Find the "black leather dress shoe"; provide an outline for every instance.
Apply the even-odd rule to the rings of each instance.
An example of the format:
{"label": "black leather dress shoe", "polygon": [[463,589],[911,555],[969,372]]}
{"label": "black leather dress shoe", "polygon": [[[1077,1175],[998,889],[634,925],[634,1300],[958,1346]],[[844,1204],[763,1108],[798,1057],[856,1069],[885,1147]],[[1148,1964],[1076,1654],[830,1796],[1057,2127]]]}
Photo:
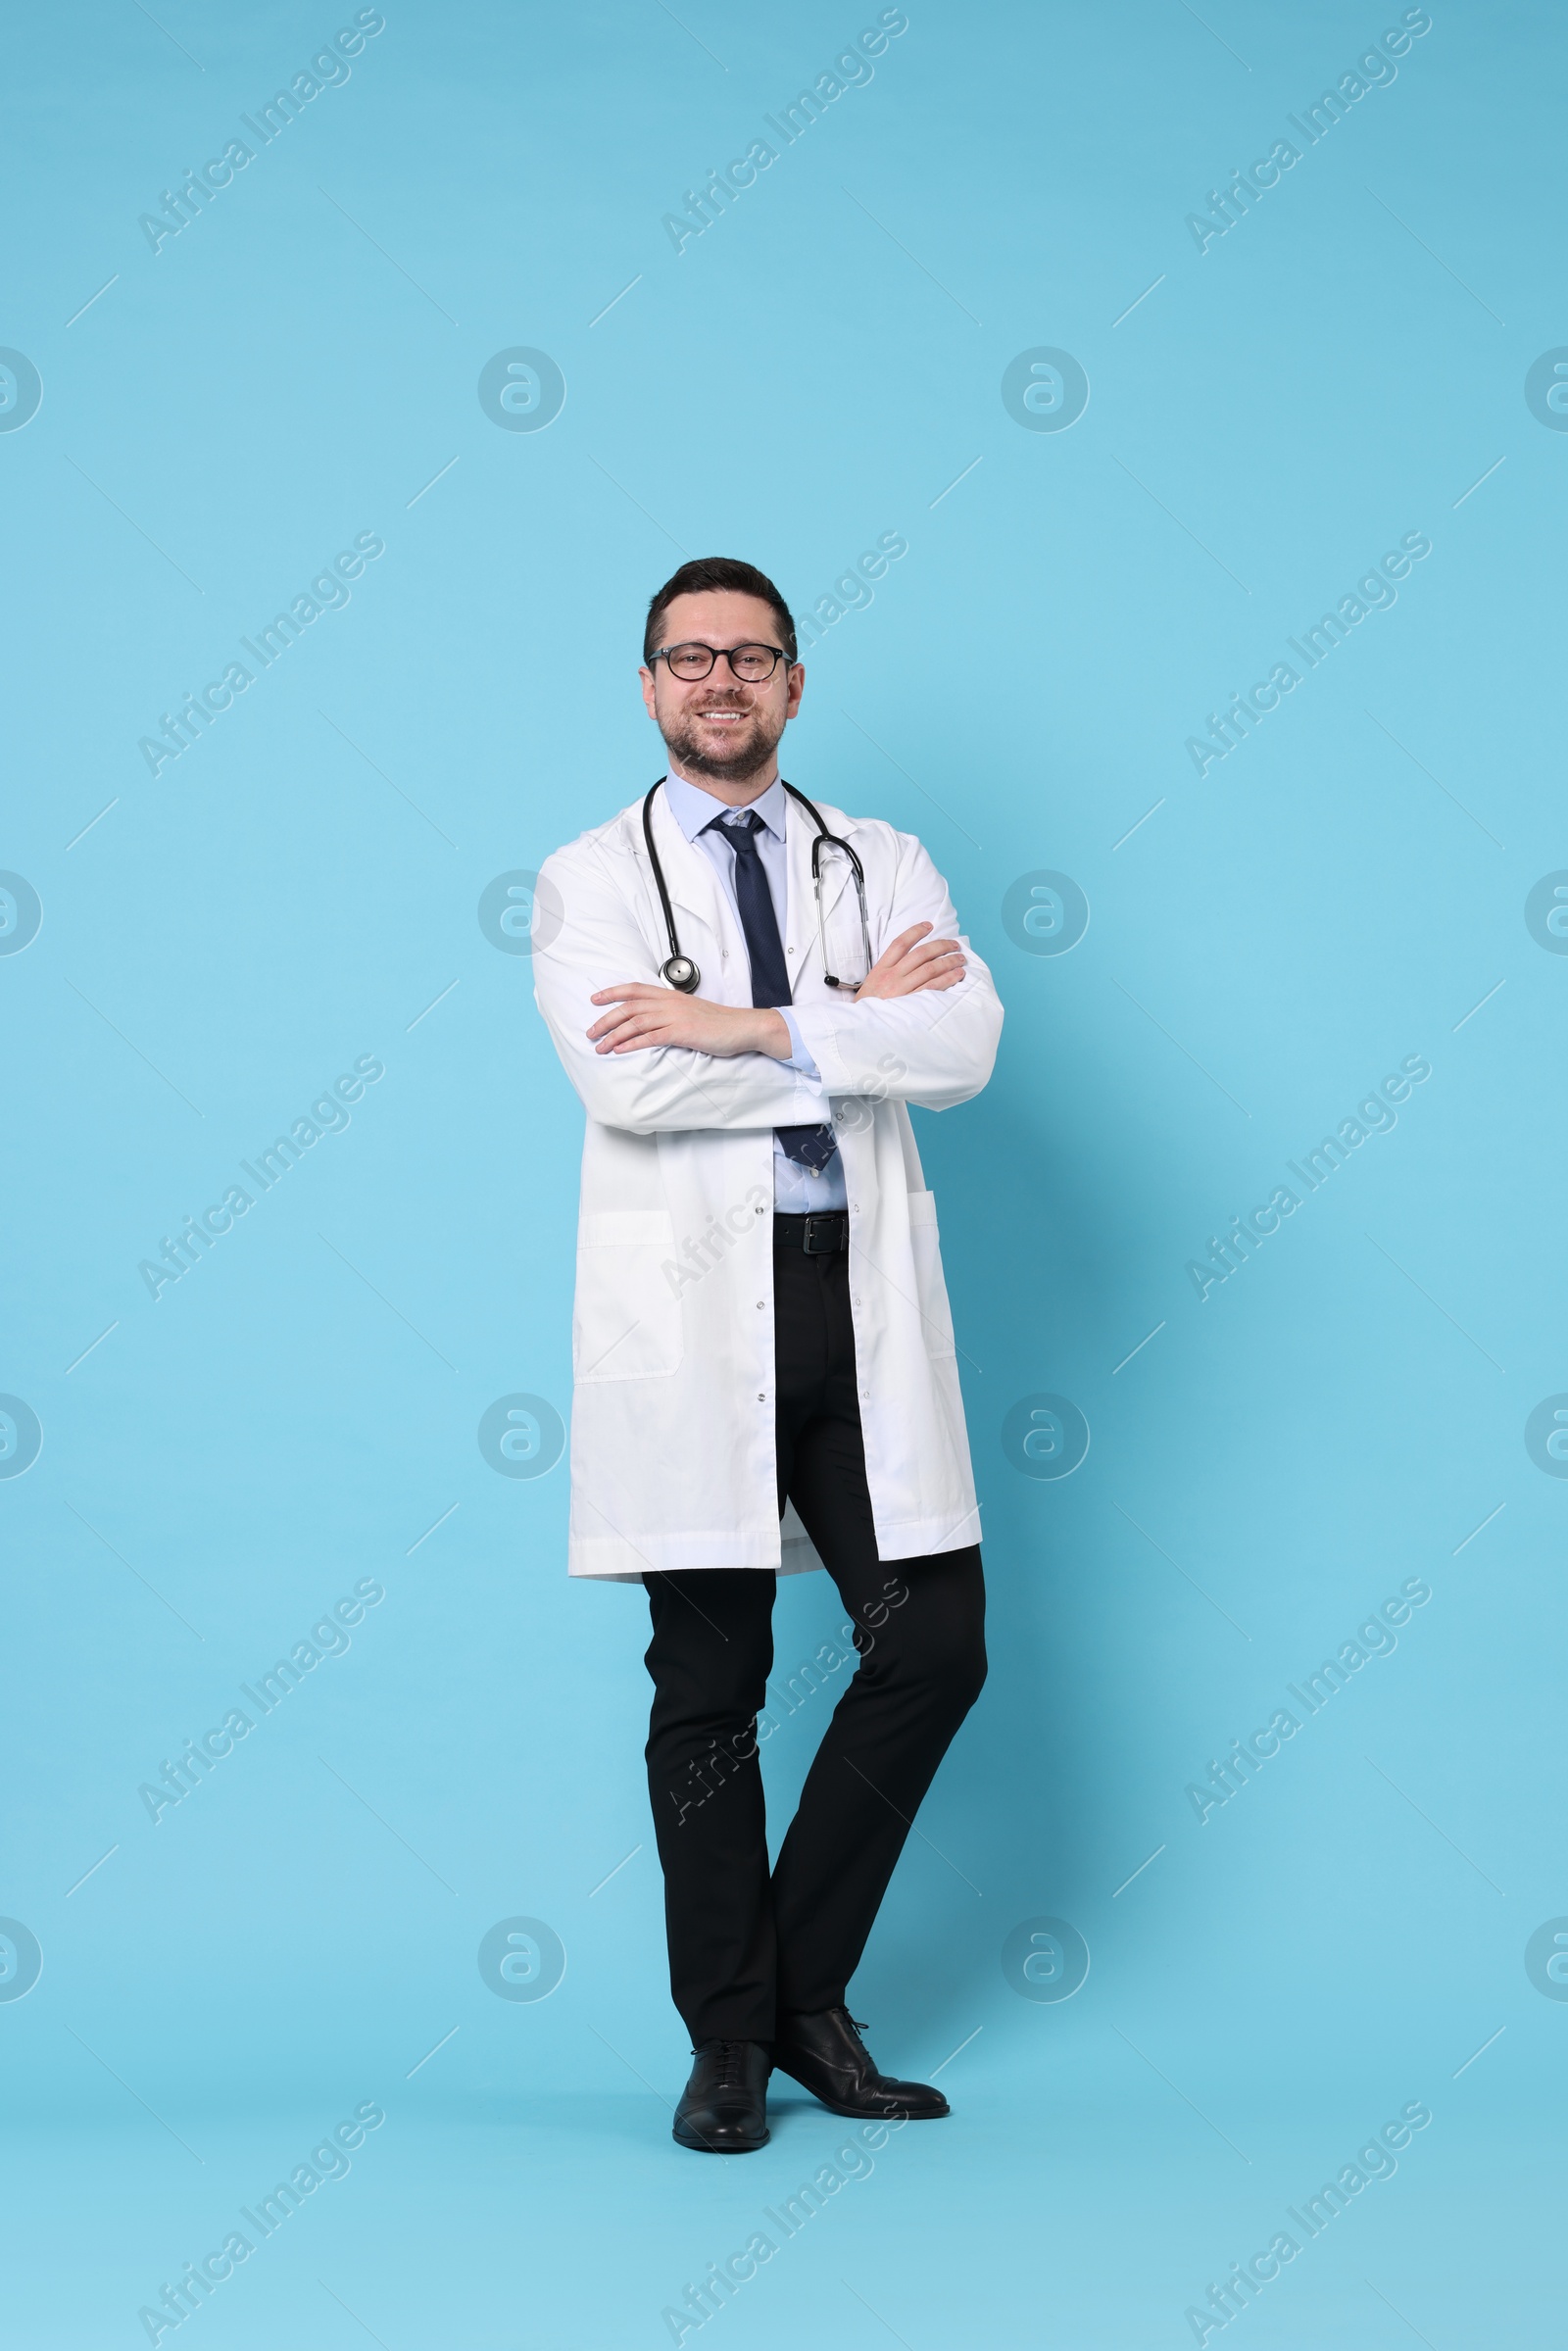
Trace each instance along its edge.
{"label": "black leather dress shoe", "polygon": [[931,2086],[882,2076],[859,2038],[860,2028],[843,2006],[813,2015],[781,2015],[773,2054],[774,2067],[805,2086],[834,2113],[858,2118],[933,2119],[947,2116],[951,2110],[943,2093]]}
{"label": "black leather dress shoe", "polygon": [[676,2110],[672,2132],[677,2143],[695,2151],[736,2154],[760,2150],[769,2138],[764,2100],[771,2060],[767,2045],[755,2040],[716,2038],[703,2041],[693,2052],[696,2061]]}

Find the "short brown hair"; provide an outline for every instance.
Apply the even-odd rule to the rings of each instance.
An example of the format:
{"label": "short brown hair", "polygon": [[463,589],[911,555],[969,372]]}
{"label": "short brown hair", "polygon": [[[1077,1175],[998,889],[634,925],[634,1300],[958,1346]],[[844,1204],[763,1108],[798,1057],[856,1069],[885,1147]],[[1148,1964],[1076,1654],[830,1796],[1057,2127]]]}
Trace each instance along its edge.
{"label": "short brown hair", "polygon": [[654,652],[660,649],[662,624],[671,602],[682,595],[711,592],[747,594],[767,604],[774,613],[783,650],[792,664],[798,657],[795,625],[790,610],[773,582],[756,566],[734,558],[694,559],[683,564],[656,593],[649,606],[644,640],[644,662],[649,662]]}

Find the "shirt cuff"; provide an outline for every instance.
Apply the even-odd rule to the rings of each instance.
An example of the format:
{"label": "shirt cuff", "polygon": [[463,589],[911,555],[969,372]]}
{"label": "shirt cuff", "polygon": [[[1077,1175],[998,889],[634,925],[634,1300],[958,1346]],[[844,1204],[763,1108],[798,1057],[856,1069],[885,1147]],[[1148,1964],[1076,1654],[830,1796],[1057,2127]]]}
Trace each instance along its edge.
{"label": "shirt cuff", "polygon": [[791,1055],[781,1065],[795,1070],[810,1081],[820,1083],[820,1069],[804,1043],[795,1013],[790,1007],[777,1007],[789,1033],[792,1051]]}

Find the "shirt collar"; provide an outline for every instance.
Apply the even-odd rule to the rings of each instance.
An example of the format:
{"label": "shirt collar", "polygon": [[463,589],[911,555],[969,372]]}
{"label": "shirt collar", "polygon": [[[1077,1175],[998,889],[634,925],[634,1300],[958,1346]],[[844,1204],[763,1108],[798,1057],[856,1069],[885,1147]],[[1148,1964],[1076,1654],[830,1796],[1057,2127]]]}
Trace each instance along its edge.
{"label": "shirt collar", "polygon": [[[732,810],[712,795],[668,771],[662,783],[668,807],[685,837],[692,843],[714,818],[741,812]],[[786,838],[787,797],[781,780],[776,777],[765,793],[749,805],[748,812],[755,810],[762,824],[782,845]]]}

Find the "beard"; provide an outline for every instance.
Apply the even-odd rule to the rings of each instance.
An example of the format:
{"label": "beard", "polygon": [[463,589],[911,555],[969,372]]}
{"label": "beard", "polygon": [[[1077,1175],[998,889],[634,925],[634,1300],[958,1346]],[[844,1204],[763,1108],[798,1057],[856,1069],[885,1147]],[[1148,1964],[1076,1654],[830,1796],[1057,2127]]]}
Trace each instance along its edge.
{"label": "beard", "polygon": [[720,710],[747,710],[747,719],[733,730],[726,731],[720,748],[710,750],[711,737],[700,733],[701,712],[687,711],[659,720],[660,730],[671,759],[685,774],[708,776],[722,782],[745,783],[766,766],[777,749],[786,721],[784,711],[727,702],[710,707]]}

